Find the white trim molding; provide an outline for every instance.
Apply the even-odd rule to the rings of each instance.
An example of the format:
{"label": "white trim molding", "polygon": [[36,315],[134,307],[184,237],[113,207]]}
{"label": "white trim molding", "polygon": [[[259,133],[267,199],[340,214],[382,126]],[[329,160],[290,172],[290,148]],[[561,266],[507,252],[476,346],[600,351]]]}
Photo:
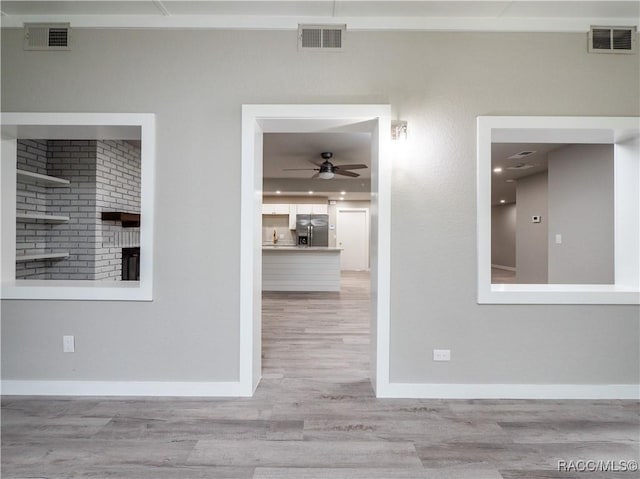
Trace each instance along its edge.
{"label": "white trim molding", "polygon": [[391,125],[389,105],[242,105],[241,223],[240,294],[240,382],[245,390],[255,391],[261,376],[261,258],[262,153],[262,139],[264,133],[299,133],[325,131],[337,132],[358,129],[371,133],[371,192],[377,206],[370,209],[378,215],[370,218],[372,243],[377,240],[377,248],[371,247],[371,251],[375,251],[376,257],[372,257],[372,289],[373,294],[372,323],[376,329],[370,333],[375,339],[372,343],[375,367],[373,374],[374,387],[385,387],[389,380],[390,262],[390,221],[391,161],[389,157],[389,149]]}
{"label": "white trim molding", "polygon": [[[0,221],[2,225],[2,259],[1,270],[2,280],[0,295],[2,299],[43,300],[103,300],[126,301],[153,301],[153,289],[155,164],[156,148],[155,115],[148,113],[52,113],[9,112],[1,114],[3,156],[1,165],[3,182]],[[75,281],[53,280],[15,280],[15,231],[16,211],[15,207],[16,143],[18,139],[70,139],[113,139],[141,141],[141,174],[140,281],[101,281],[95,280]]]}
{"label": "white trim molding", "polygon": [[640,384],[634,384],[436,384],[414,383],[391,383],[383,396],[378,397],[395,398],[440,399],[582,399],[617,399],[636,400],[640,399]]}
{"label": "white trim molding", "polygon": [[[603,399],[640,400],[640,385],[636,384],[464,384],[390,383],[377,391],[377,398],[438,399],[586,399],[592,400]],[[1,394],[5,396],[78,396],[137,397],[250,397],[254,392],[240,382],[182,382],[136,381],[22,380],[3,380],[1,384]]]}
{"label": "white trim molding", "polygon": [[[477,262],[478,304],[640,304],[640,117],[585,117],[479,116],[477,120]],[[615,284],[491,284],[491,147],[492,143],[555,143],[578,144],[612,144],[614,148],[614,238]]]}
{"label": "white trim molding", "polygon": [[246,390],[240,382],[170,382],[148,381],[86,381],[70,380],[66,381],[32,380],[3,380],[1,394],[8,396],[12,395],[27,396],[117,396],[182,397],[243,397],[250,396],[251,392]]}

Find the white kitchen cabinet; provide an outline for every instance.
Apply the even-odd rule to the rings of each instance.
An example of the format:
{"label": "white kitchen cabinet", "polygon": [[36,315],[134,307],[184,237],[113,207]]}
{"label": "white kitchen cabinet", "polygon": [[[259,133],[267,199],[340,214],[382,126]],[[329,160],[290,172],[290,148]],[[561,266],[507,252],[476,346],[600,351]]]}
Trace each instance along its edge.
{"label": "white kitchen cabinet", "polygon": [[295,204],[290,204],[289,207],[289,229],[292,230],[296,230],[296,223],[297,205]]}
{"label": "white kitchen cabinet", "polygon": [[315,204],[311,205],[312,207],[312,214],[328,214],[328,206],[325,202],[325,204]]}
{"label": "white kitchen cabinet", "polygon": [[290,215],[290,204],[262,204],[262,215]]}
{"label": "white kitchen cabinet", "polygon": [[296,207],[296,214],[328,214],[328,204],[297,204]]}

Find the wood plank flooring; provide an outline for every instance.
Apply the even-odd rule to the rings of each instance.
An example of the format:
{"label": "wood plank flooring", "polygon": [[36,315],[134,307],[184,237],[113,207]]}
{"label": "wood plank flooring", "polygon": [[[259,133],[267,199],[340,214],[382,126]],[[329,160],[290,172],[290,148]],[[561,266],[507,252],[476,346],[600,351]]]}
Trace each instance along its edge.
{"label": "wood plank flooring", "polygon": [[60,398],[4,397],[2,403],[2,478],[255,479],[552,479],[637,478],[637,473],[598,473],[558,472],[558,460],[639,460],[640,403],[629,401],[397,400],[376,400],[368,378],[368,322],[369,306],[368,279],[365,273],[344,273],[342,293],[265,293],[263,301],[263,379],[253,398],[233,399],[183,398]]}

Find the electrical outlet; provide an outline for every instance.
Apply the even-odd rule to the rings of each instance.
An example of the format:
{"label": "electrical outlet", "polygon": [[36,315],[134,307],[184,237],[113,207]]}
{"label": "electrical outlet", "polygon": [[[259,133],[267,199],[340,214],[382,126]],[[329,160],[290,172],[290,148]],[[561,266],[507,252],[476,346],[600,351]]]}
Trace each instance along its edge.
{"label": "electrical outlet", "polygon": [[451,357],[451,351],[448,349],[434,349],[433,352],[433,360],[436,361],[450,361]]}
{"label": "electrical outlet", "polygon": [[73,335],[68,335],[63,336],[63,352],[67,353],[71,353],[75,352],[75,340]]}

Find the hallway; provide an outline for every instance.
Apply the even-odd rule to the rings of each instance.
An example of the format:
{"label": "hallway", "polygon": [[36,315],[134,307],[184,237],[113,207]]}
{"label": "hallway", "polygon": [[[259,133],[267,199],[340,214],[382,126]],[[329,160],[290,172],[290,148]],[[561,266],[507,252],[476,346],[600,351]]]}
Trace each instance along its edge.
{"label": "hallway", "polygon": [[263,292],[263,382],[285,378],[324,379],[338,381],[369,381],[369,325],[370,317],[369,276],[368,272],[342,272],[341,293],[305,293]]}

